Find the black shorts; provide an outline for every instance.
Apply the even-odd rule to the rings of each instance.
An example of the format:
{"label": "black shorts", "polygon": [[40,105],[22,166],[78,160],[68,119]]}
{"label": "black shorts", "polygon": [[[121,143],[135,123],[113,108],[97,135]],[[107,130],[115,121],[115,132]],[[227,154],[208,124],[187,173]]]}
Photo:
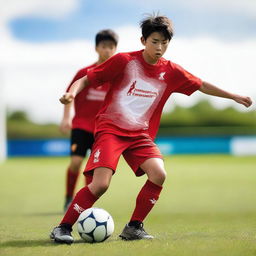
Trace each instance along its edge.
{"label": "black shorts", "polygon": [[71,134],[71,138],[70,143],[71,141],[71,149],[70,154],[71,156],[75,155],[83,157],[85,157],[87,153],[88,149],[91,149],[94,142],[94,138],[93,134],[84,130],[80,129],[72,129]]}

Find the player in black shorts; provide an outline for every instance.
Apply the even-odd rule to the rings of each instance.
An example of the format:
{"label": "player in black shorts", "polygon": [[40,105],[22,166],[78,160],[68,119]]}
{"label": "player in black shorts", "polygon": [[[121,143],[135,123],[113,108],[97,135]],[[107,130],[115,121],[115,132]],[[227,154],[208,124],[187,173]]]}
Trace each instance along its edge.
{"label": "player in black shorts", "polygon": [[[66,188],[64,210],[66,210],[73,197],[75,187],[83,160],[88,153],[88,149],[91,149],[94,139],[93,140],[94,122],[95,118],[104,100],[109,84],[105,84],[100,87],[95,88],[92,86],[81,91],[76,97],[73,103],[68,104],[64,106],[64,110],[63,117],[61,122],[60,129],[63,133],[68,133],[72,128],[71,135],[71,160],[66,172]],[[98,61],[95,63],[78,71],[66,91],[68,92],[70,87],[74,82],[87,74],[87,70],[95,67],[114,55],[117,46],[118,38],[115,32],[111,30],[103,30],[97,33],[95,40],[96,46],[96,51],[98,54]],[[86,177],[86,184],[90,183],[92,179],[91,177]],[[73,107],[75,114],[72,120],[71,111]]]}
{"label": "player in black shorts", "polygon": [[70,155],[76,155],[80,156],[84,158],[88,154],[88,150],[91,150],[94,140],[94,138],[93,134],[84,130],[80,129],[73,129],[72,128],[70,141],[71,147]]}

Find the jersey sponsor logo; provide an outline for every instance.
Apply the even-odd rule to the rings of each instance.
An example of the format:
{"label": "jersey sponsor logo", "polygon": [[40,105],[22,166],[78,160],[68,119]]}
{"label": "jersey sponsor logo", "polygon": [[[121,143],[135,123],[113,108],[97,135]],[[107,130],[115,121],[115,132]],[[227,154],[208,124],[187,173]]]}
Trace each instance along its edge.
{"label": "jersey sponsor logo", "polygon": [[86,99],[89,100],[100,101],[104,101],[106,94],[106,92],[105,91],[101,91],[93,88],[91,88],[88,90],[88,94],[86,95]]}
{"label": "jersey sponsor logo", "polygon": [[148,201],[152,202],[150,203],[154,205],[155,203],[156,205],[157,200],[153,198]]}
{"label": "jersey sponsor logo", "polygon": [[79,213],[80,214],[85,210],[77,204],[74,204],[73,209]]}
{"label": "jersey sponsor logo", "polygon": [[161,80],[164,80],[164,76],[166,72],[162,72],[159,74],[159,78],[157,79]]}
{"label": "jersey sponsor logo", "polygon": [[136,89],[136,85],[137,81],[135,80],[130,87],[127,93],[127,96],[134,96],[150,98],[156,97],[158,96],[158,92],[155,91],[145,90],[137,88]]}
{"label": "jersey sponsor logo", "polygon": [[99,149],[94,153],[94,158],[93,162],[95,163],[99,162],[99,158],[100,154],[101,153]]}

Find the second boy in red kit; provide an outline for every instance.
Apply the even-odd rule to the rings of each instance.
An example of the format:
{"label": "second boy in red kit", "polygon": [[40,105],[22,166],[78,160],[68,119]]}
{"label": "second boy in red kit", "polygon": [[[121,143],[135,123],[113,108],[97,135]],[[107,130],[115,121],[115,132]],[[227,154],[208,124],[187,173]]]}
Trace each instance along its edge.
{"label": "second boy in red kit", "polygon": [[[64,209],[66,211],[73,198],[73,196],[79,173],[82,162],[85,157],[88,150],[91,149],[94,142],[94,134],[93,136],[94,128],[95,118],[103,102],[110,83],[106,83],[96,88],[89,86],[80,92],[76,97],[73,103],[68,104],[64,106],[64,111],[62,120],[60,126],[60,130],[64,133],[68,132],[72,127],[71,134],[71,160],[66,172],[66,187]],[[96,34],[95,41],[95,49],[98,55],[98,58],[97,62],[89,66],[79,70],[68,87],[67,92],[69,91],[72,84],[76,81],[85,76],[89,70],[99,65],[115,54],[118,41],[118,35],[113,31],[109,29],[100,31]],[[88,175],[85,183],[89,184],[92,181]],[[75,114],[72,119],[71,112],[73,106]]]}

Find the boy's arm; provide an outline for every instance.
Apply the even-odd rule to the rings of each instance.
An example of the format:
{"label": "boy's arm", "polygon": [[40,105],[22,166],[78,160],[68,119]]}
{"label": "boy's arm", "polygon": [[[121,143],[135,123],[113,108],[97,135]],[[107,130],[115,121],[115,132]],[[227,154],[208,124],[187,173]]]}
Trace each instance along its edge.
{"label": "boy's arm", "polygon": [[59,126],[61,132],[64,133],[64,134],[69,132],[72,126],[71,110],[73,106],[73,102],[70,103],[65,105],[64,106],[63,116],[60,124],[60,128]]}
{"label": "boy's arm", "polygon": [[243,106],[247,107],[251,106],[252,102],[253,101],[249,98],[251,97],[243,96],[239,95],[228,92],[221,89],[207,82],[203,81],[203,82],[200,88],[198,89],[202,92],[209,95],[226,98],[231,99],[235,101],[240,104],[245,105]]}
{"label": "boy's arm", "polygon": [[80,79],[75,81],[71,86],[68,92],[67,92],[59,99],[61,103],[67,105],[65,104],[71,103],[77,94],[81,91],[87,86],[89,85],[89,80],[88,82],[87,76],[85,76],[81,78]]}

